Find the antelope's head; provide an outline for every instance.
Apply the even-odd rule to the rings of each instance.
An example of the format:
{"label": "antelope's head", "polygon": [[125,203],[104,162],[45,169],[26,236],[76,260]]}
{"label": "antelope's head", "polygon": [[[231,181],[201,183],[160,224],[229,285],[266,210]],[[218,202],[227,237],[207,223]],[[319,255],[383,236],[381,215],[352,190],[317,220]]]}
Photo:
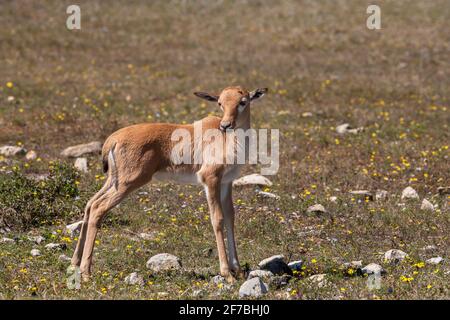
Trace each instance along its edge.
{"label": "antelope's head", "polygon": [[219,129],[224,132],[228,129],[233,129],[241,127],[246,121],[249,121],[250,109],[250,102],[263,96],[268,90],[267,88],[260,88],[250,92],[247,91],[238,86],[225,88],[219,95],[214,95],[203,92],[194,92],[195,95],[208,101],[217,102],[223,113]]}

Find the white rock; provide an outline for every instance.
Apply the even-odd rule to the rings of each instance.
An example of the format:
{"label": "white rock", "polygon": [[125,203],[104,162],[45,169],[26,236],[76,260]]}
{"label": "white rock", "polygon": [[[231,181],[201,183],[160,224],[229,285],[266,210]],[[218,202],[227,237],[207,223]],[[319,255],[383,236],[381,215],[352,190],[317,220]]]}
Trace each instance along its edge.
{"label": "white rock", "polygon": [[350,194],[356,197],[362,198],[364,201],[367,197],[368,200],[373,200],[373,194],[368,190],[354,190],[349,192]]}
{"label": "white rock", "polygon": [[63,262],[67,262],[71,261],[71,258],[65,255],[66,254],[62,254],[58,257],[59,261]]}
{"label": "white rock", "polygon": [[30,252],[31,255],[34,256],[40,256],[41,254],[40,250],[36,249],[32,249]]}
{"label": "white rock", "polygon": [[363,268],[361,270],[363,274],[369,274],[367,275],[374,274],[384,274],[385,272],[385,270],[379,265],[374,263],[370,263]]}
{"label": "white rock", "polygon": [[124,281],[126,284],[133,285],[138,285],[142,286],[144,285],[144,281],[143,277],[136,272],[134,272],[125,277]]}
{"label": "white rock", "polygon": [[434,207],[432,203],[426,199],[423,199],[421,206],[421,208],[419,209],[426,211],[434,211]]}
{"label": "white rock", "polygon": [[54,243],[50,243],[46,245],[45,244],[45,248],[48,250],[55,250],[62,249],[64,246],[62,244]]}
{"label": "white rock", "polygon": [[241,177],[233,182],[233,186],[252,185],[256,185],[271,186],[272,182],[267,178],[259,174],[252,174]]}
{"label": "white rock", "polygon": [[45,239],[44,237],[39,235],[40,236],[29,236],[27,237],[29,241],[31,241],[37,244],[38,244],[42,243]]}
{"label": "white rock", "polygon": [[303,112],[302,115],[302,117],[307,118],[308,117],[312,117],[313,115],[313,113],[309,112]]}
{"label": "white rock", "polygon": [[146,233],[140,233],[139,236],[141,238],[144,240],[153,240],[157,237],[158,233],[158,232],[154,231],[156,232]]}
{"label": "white rock", "polygon": [[26,160],[32,161],[33,160],[37,159],[37,153],[33,150],[31,150],[27,152],[25,156]]}
{"label": "white rock", "polygon": [[282,255],[275,255],[261,261],[258,265],[259,269],[263,270],[267,270],[271,272],[275,275],[281,275],[286,273],[291,275],[292,271],[285,262],[284,260],[284,256]]}
{"label": "white rock", "polygon": [[5,237],[3,237],[0,241],[2,243],[14,243],[15,241],[15,240]]}
{"label": "white rock", "polygon": [[73,158],[79,157],[85,154],[92,153],[97,153],[101,152],[102,148],[102,143],[98,141],[94,141],[89,143],[72,146],[67,148],[61,152],[61,155],[65,157],[75,157]]}
{"label": "white rock", "polygon": [[146,264],[147,268],[154,272],[162,272],[172,270],[177,270],[181,269],[181,260],[177,257],[171,254],[166,253],[162,253],[154,256],[149,259]]}
{"label": "white rock", "polygon": [[88,169],[87,158],[81,157],[83,158],[77,158],[75,161],[74,166],[78,171],[83,172],[88,172]]}
{"label": "white rock", "polygon": [[244,297],[259,297],[268,292],[268,287],[259,277],[255,277],[248,280],[244,282],[241,286],[239,290],[239,297],[243,298]]}
{"label": "white rock", "polygon": [[338,198],[335,196],[331,196],[330,198],[329,196],[329,201],[335,203],[337,202]]}
{"label": "white rock", "polygon": [[388,198],[389,194],[388,191],[384,190],[377,190],[376,194],[375,195],[375,199],[378,201],[384,200]]}
{"label": "white rock", "polygon": [[402,191],[401,199],[419,199],[419,195],[418,194],[412,187],[409,186]]}
{"label": "white rock", "polygon": [[356,268],[354,269],[362,268],[362,260],[358,260],[360,261],[353,261],[345,263],[343,265],[344,268]]}
{"label": "white rock", "polygon": [[433,251],[438,249],[438,247],[434,245],[428,245],[422,248],[421,249],[421,250],[428,251]]}
{"label": "white rock", "polygon": [[318,287],[321,288],[328,285],[328,281],[326,279],[327,274],[315,274],[317,275],[313,275],[307,278],[309,279],[309,280],[317,284]]}
{"label": "white rock", "polygon": [[7,145],[5,146],[0,147],[0,155],[2,155],[8,157],[20,155],[22,155],[26,153],[26,151],[23,147],[13,146]]}
{"label": "white rock", "polygon": [[258,194],[258,196],[260,196],[264,198],[269,198],[278,199],[276,200],[280,199],[280,197],[274,194],[269,192],[259,191]]}
{"label": "white rock", "polygon": [[315,204],[315,205],[310,206],[307,210],[308,213],[312,213],[316,212],[325,213],[327,212],[323,205],[319,204]]}
{"label": "white rock", "polygon": [[362,131],[363,131],[363,127],[355,128],[351,128],[349,124],[347,122],[336,127],[336,132],[339,134],[344,134],[349,133],[356,134]]}
{"label": "white rock", "polygon": [[247,279],[251,279],[257,277],[261,278],[262,279],[269,279],[274,277],[274,275],[271,271],[265,270],[252,270],[249,274]]}
{"label": "white rock", "polygon": [[385,252],[384,257],[384,258],[387,262],[391,262],[396,263],[403,261],[407,256],[408,255],[404,252],[400,250],[396,249],[392,249]]}
{"label": "white rock", "polygon": [[296,260],[298,261],[293,261],[288,263],[288,267],[292,270],[297,271],[301,271],[301,269],[303,265],[303,261],[301,260]]}
{"label": "white rock", "polygon": [[81,229],[83,224],[83,220],[67,225],[66,228],[66,230],[71,237],[75,236],[76,234],[80,232]]}
{"label": "white rock", "polygon": [[438,257],[434,257],[427,260],[426,259],[426,263],[430,264],[434,264],[434,265],[438,264],[443,261],[443,258],[439,256]]}
{"label": "white rock", "polygon": [[349,130],[350,125],[347,123],[343,123],[345,124],[342,124],[336,127],[336,132],[340,134],[344,134],[347,133],[348,128]]}
{"label": "white rock", "polygon": [[210,282],[216,285],[223,284],[225,284],[226,283],[226,279],[222,276],[221,275],[217,275],[213,277],[212,277],[210,281],[212,281]]}

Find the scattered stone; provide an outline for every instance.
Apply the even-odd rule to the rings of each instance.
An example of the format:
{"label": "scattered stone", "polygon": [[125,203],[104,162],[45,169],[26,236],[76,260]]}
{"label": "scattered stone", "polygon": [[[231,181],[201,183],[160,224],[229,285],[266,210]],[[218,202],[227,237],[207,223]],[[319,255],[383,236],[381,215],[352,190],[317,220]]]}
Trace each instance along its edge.
{"label": "scattered stone", "polygon": [[271,271],[265,270],[252,270],[249,274],[247,280],[257,277],[263,279],[270,279],[274,277],[274,275]]}
{"label": "scattered stone", "polygon": [[296,260],[298,261],[293,261],[288,263],[288,266],[291,270],[296,271],[301,271],[301,269],[303,265],[303,261],[301,260]]}
{"label": "scattered stone", "polygon": [[158,236],[158,232],[154,231],[156,232],[148,233],[140,233],[139,236],[141,238],[144,240],[153,240]]}
{"label": "scattered stone", "polygon": [[329,196],[329,201],[335,203],[337,202],[338,198],[335,196],[331,196],[330,198]]}
{"label": "scattered stone", "polygon": [[26,177],[29,179],[33,180],[37,182],[43,181],[49,178],[49,174],[43,174],[29,173],[31,174],[26,174]]}
{"label": "scattered stone", "polygon": [[272,278],[270,278],[270,286],[272,287],[276,287],[274,288],[279,289],[287,285],[292,277],[289,275],[285,274],[280,276],[275,276]]}
{"label": "scattered stone", "polygon": [[395,264],[400,262],[404,260],[407,256],[408,255],[404,252],[400,250],[396,249],[392,249],[385,252],[384,257],[384,259],[388,262],[395,263]]}
{"label": "scattered stone", "polygon": [[65,249],[66,247],[66,245],[64,244],[52,243],[48,243],[50,244],[45,245],[45,248],[48,250],[54,250]]}
{"label": "scattered stone", "polygon": [[31,255],[34,256],[40,256],[41,254],[40,250],[36,249],[32,249],[30,252]]}
{"label": "scattered stone", "polygon": [[423,247],[422,250],[427,251],[434,251],[438,249],[437,246],[433,245],[430,245]]}
{"label": "scattered stone", "polygon": [[271,186],[272,182],[267,178],[259,174],[251,174],[242,177],[238,179],[233,182],[233,186],[252,185]]}
{"label": "scattered stone", "polygon": [[317,274],[309,277],[308,278],[311,282],[315,283],[320,288],[324,287],[328,285],[328,282],[326,278],[327,275],[325,274]]}
{"label": "scattered stone", "polygon": [[313,113],[309,112],[303,112],[302,115],[303,118],[312,117],[313,115]]}
{"label": "scattered stone", "polygon": [[83,158],[77,158],[75,161],[74,166],[78,171],[86,173],[88,170],[87,158],[81,157]]}
{"label": "scattered stone", "polygon": [[3,237],[0,241],[2,243],[14,243],[15,241],[14,239],[6,238],[8,237]]}
{"label": "scattered stone", "polygon": [[146,264],[147,268],[154,272],[162,272],[172,270],[177,270],[181,269],[181,260],[177,257],[171,254],[166,253],[162,253],[154,256],[149,259]]}
{"label": "scattered stone", "polygon": [[419,195],[418,194],[413,188],[408,186],[408,187],[403,190],[402,192],[401,199],[419,199]]}
{"label": "scattered stone", "polygon": [[27,152],[25,156],[26,160],[31,161],[35,160],[36,158],[37,160],[37,153],[33,150],[31,150]]}
{"label": "scattered stone", "polygon": [[258,196],[260,196],[264,198],[269,198],[278,199],[276,200],[280,199],[280,197],[274,194],[269,192],[259,191],[258,194]]}
{"label": "scattered stone", "polygon": [[319,204],[316,204],[311,206],[307,209],[307,213],[325,213],[327,212],[323,205]]}
{"label": "scattered stone", "polygon": [[434,207],[432,203],[426,199],[423,199],[420,209],[426,211],[434,211]]}
{"label": "scattered stone", "polygon": [[239,297],[243,298],[244,297],[260,297],[264,294],[268,292],[268,287],[259,277],[255,277],[248,280],[243,283],[239,290]]}
{"label": "scattered stone", "polygon": [[211,283],[216,284],[214,285],[224,284],[226,283],[226,279],[224,277],[220,275],[217,275],[211,278]]}
{"label": "scattered stone", "polygon": [[354,191],[350,191],[349,193],[356,197],[359,197],[363,199],[364,200],[369,199],[367,200],[373,201],[373,195],[370,191],[366,190],[356,190]]}
{"label": "scattered stone", "polygon": [[44,237],[39,235],[40,236],[29,236],[27,237],[29,241],[31,241],[37,244],[41,244],[41,243],[46,240],[45,239]]}
{"label": "scattered stone", "polygon": [[347,131],[350,126],[348,123],[343,123],[345,124],[342,124],[336,127],[336,132],[340,134],[344,134],[348,132]]}
{"label": "scattered stone", "polygon": [[64,262],[70,262],[71,260],[72,259],[64,254],[61,254],[58,258],[59,261]]}
{"label": "scattered stone", "polygon": [[389,196],[389,195],[388,191],[384,190],[377,190],[376,195],[375,193],[375,198],[377,201],[386,200]]}
{"label": "scattered stone", "polygon": [[67,148],[61,152],[61,155],[65,157],[72,157],[74,158],[79,157],[85,154],[93,153],[97,153],[101,152],[102,148],[102,143],[98,141],[94,141],[89,143],[72,146]]}
{"label": "scattered stone", "polygon": [[26,151],[24,148],[16,146],[11,146],[8,145],[0,147],[0,155],[2,155],[8,157],[22,155],[26,153]]}
{"label": "scattered stone", "polygon": [[67,225],[66,228],[67,231],[71,237],[75,236],[76,234],[80,232],[81,229],[83,224],[83,220]]}
{"label": "scattered stone", "polygon": [[450,187],[438,187],[438,189],[437,189],[439,194],[442,195],[449,195],[450,193]]}
{"label": "scattered stone", "polygon": [[385,272],[385,270],[379,265],[375,263],[371,263],[362,268],[361,270],[362,274],[368,274],[366,275],[377,274],[384,274]]}
{"label": "scattered stone", "polygon": [[349,268],[358,269],[362,268],[362,260],[358,260],[360,261],[354,261],[348,262],[343,264],[343,267],[347,269]]}
{"label": "scattered stone", "polygon": [[143,277],[136,272],[134,272],[125,277],[124,281],[126,284],[133,285],[138,285],[142,286],[144,285],[144,281]]}
{"label": "scattered stone", "polygon": [[289,267],[284,261],[284,256],[282,255],[277,255],[270,257],[263,260],[258,264],[258,267],[262,270],[267,270],[271,272],[275,275],[281,275],[286,273],[287,274],[292,275],[292,271]]}
{"label": "scattered stone", "polygon": [[344,134],[349,133],[356,134],[362,131],[363,131],[363,127],[355,128],[351,128],[351,127],[347,122],[336,127],[336,132],[339,134]]}
{"label": "scattered stone", "polygon": [[443,261],[443,258],[439,256],[438,257],[434,257],[427,260],[426,259],[426,263],[435,265],[438,264]]}

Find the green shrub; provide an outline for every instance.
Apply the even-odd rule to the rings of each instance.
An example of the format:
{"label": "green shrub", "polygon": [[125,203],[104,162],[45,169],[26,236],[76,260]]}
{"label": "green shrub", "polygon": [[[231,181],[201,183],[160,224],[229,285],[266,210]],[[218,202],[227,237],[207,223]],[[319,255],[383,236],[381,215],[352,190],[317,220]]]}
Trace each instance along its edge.
{"label": "green shrub", "polygon": [[78,200],[79,192],[76,182],[78,177],[78,173],[71,165],[64,163],[56,163],[50,167],[50,173],[47,178],[39,181],[28,177],[21,172],[17,171],[7,174],[0,174],[0,227],[7,227],[11,229],[26,229],[30,227],[45,224],[50,224],[59,219],[63,219],[81,212],[80,204]]}

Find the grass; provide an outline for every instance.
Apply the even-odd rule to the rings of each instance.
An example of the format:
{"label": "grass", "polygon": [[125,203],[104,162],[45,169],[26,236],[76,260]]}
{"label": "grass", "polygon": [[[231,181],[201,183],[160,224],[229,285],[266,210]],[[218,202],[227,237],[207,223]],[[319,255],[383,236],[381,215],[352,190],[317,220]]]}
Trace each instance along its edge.
{"label": "grass", "polygon": [[[367,1],[222,1],[218,2],[152,1],[127,1],[127,5],[97,1],[80,1],[83,28],[77,32],[65,29],[65,1],[47,1],[45,5],[27,0],[1,3],[0,24],[7,27],[0,29],[0,144],[21,145],[38,153],[38,161],[0,158],[1,180],[9,179],[12,170],[22,174],[48,173],[65,147],[95,140],[103,140],[117,128],[140,122],[190,122],[220,111],[216,106],[202,103],[191,94],[197,90],[216,92],[228,85],[240,84],[248,88],[269,87],[272,91],[252,108],[252,119],[254,128],[280,128],[280,169],[269,191],[281,196],[280,200],[260,199],[250,186],[234,190],[237,212],[237,238],[241,264],[254,268],[261,259],[281,253],[291,260],[304,259],[306,268],[281,289],[273,288],[264,298],[289,299],[449,299],[449,197],[437,194],[437,188],[450,184],[449,148],[450,48],[450,7],[446,1],[381,1],[382,29],[374,32],[365,28]],[[84,204],[103,182],[100,159],[97,155],[89,157],[90,172],[77,178],[78,197],[49,206],[60,209],[60,214],[38,227],[12,231],[5,235],[18,241],[0,244],[0,298],[80,298],[117,299],[238,298],[239,282],[230,290],[221,290],[209,280],[218,273],[218,259],[204,195],[200,187],[157,184],[142,188],[110,213],[99,235],[95,251],[93,281],[76,291],[65,288],[67,262],[58,261],[59,254],[72,255],[76,239],[63,234],[64,225],[80,219]],[[364,278],[340,269],[341,263],[353,260],[380,263],[386,270],[381,289],[370,292]],[[165,251],[182,258],[184,272],[154,277],[144,268],[148,257]],[[400,200],[401,190],[410,185],[439,208],[433,212],[420,211],[420,202]],[[391,196],[385,201],[366,202],[348,195],[348,190],[387,190]],[[65,242],[68,246],[67,252],[50,252],[26,239],[28,235],[44,235],[45,242]],[[385,263],[381,255],[393,247],[407,252],[410,258],[396,267]],[[125,285],[122,279],[135,270],[147,280],[144,287]],[[345,122],[365,130],[357,135],[337,135],[335,127]],[[321,288],[306,279],[311,274],[327,273],[329,285]],[[307,207],[315,203],[323,204],[330,215],[306,214]],[[159,232],[155,240],[136,241],[133,234],[148,231]],[[437,255],[447,258],[440,266],[420,265],[422,261]],[[32,248],[41,248],[41,257],[29,255]],[[247,167],[245,173],[258,172],[257,167]],[[437,247],[432,253],[422,249],[430,245]],[[330,195],[338,198],[336,203],[329,201]]]}

